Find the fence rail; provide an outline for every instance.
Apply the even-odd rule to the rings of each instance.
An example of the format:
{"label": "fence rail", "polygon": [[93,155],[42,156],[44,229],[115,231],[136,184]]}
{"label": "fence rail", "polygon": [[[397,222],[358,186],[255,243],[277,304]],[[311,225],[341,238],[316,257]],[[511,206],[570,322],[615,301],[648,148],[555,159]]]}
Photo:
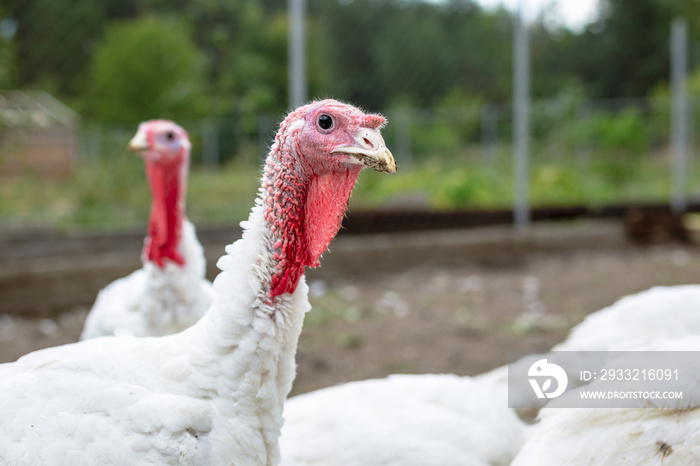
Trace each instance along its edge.
{"label": "fence rail", "polygon": [[[174,118],[188,130],[194,145],[188,203],[191,217],[206,222],[224,222],[245,215],[257,188],[260,162],[270,146],[276,128],[290,101],[304,100],[304,95],[341,98],[388,115],[389,123],[382,133],[400,163],[397,177],[358,184],[351,206],[449,209],[518,207],[521,220],[530,206],[599,205],[635,202],[670,202],[680,209],[700,195],[700,169],[693,159],[698,137],[698,89],[689,78],[687,85],[657,86],[651,97],[592,99],[582,87],[563,79],[552,85],[545,65],[556,57],[556,37],[573,40],[569,32],[549,32],[543,24],[521,24],[506,10],[486,11],[473,1],[459,0],[437,2],[386,0],[236,0],[172,5],[158,0],[131,1],[115,0],[12,0],[0,9],[0,87],[47,90],[78,111],[65,152],[22,148],[45,139],[0,112],[0,223],[55,222],[68,227],[121,225],[142,222],[148,212],[148,195],[140,162],[123,150],[137,123],[118,123],[140,115]],[[680,21],[674,23],[675,46],[669,47],[672,23],[664,17],[666,32],[655,35],[645,51],[628,42],[632,69],[674,60],[676,83],[698,64],[698,47]],[[42,123],[41,112],[28,109],[29,122],[44,131],[52,118]],[[66,170],[53,169],[51,157],[70,152]],[[62,175],[51,181],[45,174],[52,171]],[[647,17],[632,8],[630,18]],[[690,95],[679,100],[678,88]]]}

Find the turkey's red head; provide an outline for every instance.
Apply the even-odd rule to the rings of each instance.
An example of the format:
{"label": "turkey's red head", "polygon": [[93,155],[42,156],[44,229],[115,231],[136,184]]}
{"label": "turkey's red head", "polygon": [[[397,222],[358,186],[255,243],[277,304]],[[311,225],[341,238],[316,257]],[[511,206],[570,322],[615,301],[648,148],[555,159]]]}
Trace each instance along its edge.
{"label": "turkey's red head", "polygon": [[172,121],[166,120],[150,120],[140,124],[136,134],[129,143],[129,149],[139,154],[147,160],[162,164],[183,163],[183,159],[188,159],[191,148],[191,144],[188,137],[188,133],[181,127]]}
{"label": "turkey's red head", "polygon": [[294,291],[306,266],[318,267],[320,257],[340,228],[350,195],[360,171],[366,167],[389,173],[396,172],[396,163],[379,132],[386,120],[381,115],[367,114],[354,107],[334,100],[324,100],[301,107],[290,114],[282,123],[269,159],[267,173],[271,179],[268,189],[268,199],[274,199],[268,207],[266,218],[276,228],[283,228],[282,236],[278,242],[279,273],[272,277],[271,296]]}
{"label": "turkey's red head", "polygon": [[129,148],[143,157],[152,194],[152,206],[148,232],[144,253],[146,259],[164,268],[166,258],[179,265],[184,265],[184,258],[178,249],[184,217],[184,200],[191,145],[186,131],[174,122],[165,120],[151,120],[140,124],[136,134],[129,143]]}
{"label": "turkey's red head", "polygon": [[387,121],[382,115],[366,114],[354,107],[334,100],[325,100],[302,107],[291,115],[298,114],[289,127],[294,134],[295,126],[300,127],[296,135],[298,154],[302,155],[311,167],[315,174],[320,175],[330,172],[350,171],[368,166],[376,170],[392,173],[396,172],[396,164],[379,131]]}

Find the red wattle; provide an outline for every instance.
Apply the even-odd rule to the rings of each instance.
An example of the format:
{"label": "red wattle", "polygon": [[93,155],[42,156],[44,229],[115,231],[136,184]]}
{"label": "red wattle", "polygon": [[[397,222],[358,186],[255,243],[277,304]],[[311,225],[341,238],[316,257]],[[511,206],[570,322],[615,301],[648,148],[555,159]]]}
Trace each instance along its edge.
{"label": "red wattle", "polygon": [[319,257],[324,253],[339,230],[346,211],[348,201],[362,167],[358,167],[354,169],[349,169],[345,172],[333,172],[319,176],[314,176],[309,185],[305,209],[305,223],[304,228],[306,244],[309,255],[309,262],[304,265],[315,267],[320,265]]}
{"label": "red wattle", "polygon": [[181,266],[185,264],[185,260],[178,250],[180,239],[183,216],[183,206],[181,201],[183,185],[181,178],[179,167],[181,163],[177,160],[166,163],[160,161],[146,160],[146,168],[153,198],[148,230],[148,239],[145,246],[145,258],[163,268],[167,259]]}
{"label": "red wattle", "polygon": [[303,275],[306,266],[316,267],[320,264],[319,259],[341,227],[343,217],[347,207],[347,202],[361,169],[361,167],[343,172],[334,172],[321,175],[312,175],[306,185],[304,190],[300,190],[300,185],[296,183],[279,186],[285,193],[278,197],[274,215],[270,219],[275,218],[274,225],[282,231],[280,254],[277,273],[272,277],[270,295],[274,297],[286,293],[293,293]]}

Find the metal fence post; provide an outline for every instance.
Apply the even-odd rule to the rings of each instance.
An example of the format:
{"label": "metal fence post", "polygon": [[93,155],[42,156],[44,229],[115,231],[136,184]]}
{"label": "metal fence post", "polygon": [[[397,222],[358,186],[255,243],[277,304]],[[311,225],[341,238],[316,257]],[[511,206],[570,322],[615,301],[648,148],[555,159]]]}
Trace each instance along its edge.
{"label": "metal fence post", "polygon": [[686,161],[686,173],[692,173],[694,168],[693,154],[695,153],[696,144],[695,139],[695,129],[697,102],[696,96],[687,95],[687,136],[687,153],[688,157]]}
{"label": "metal fence post", "polygon": [[289,18],[290,19],[288,43],[289,101],[291,108],[296,108],[305,103],[307,96],[306,55],[305,26],[306,0],[288,0]]}
{"label": "metal fence post", "polygon": [[513,154],[514,160],[514,222],[517,227],[524,227],[530,224],[529,186],[529,113],[530,109],[529,92],[530,83],[529,44],[528,31],[523,19],[522,8],[519,8],[515,16],[514,51],[514,104],[513,108],[514,128],[514,150]]}
{"label": "metal fence post", "polygon": [[671,59],[672,108],[671,123],[672,164],[671,171],[671,209],[677,213],[685,211],[687,207],[686,184],[686,176],[688,137],[688,107],[686,87],[687,61],[687,21],[682,18],[677,18],[672,23],[670,51]]}
{"label": "metal fence post", "polygon": [[204,120],[201,125],[202,143],[202,159],[204,167],[208,169],[214,169],[220,167],[219,146],[219,136],[218,125],[212,120]]}
{"label": "metal fence post", "polygon": [[481,125],[481,137],[482,153],[484,154],[484,158],[491,159],[495,158],[498,141],[498,109],[496,105],[492,104],[487,104],[481,107],[480,117]]}

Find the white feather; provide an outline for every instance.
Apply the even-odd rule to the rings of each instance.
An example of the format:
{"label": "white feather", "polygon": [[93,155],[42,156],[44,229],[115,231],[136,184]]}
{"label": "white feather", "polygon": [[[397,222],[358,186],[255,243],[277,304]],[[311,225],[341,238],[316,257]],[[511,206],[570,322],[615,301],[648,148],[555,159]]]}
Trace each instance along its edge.
{"label": "white feather", "polygon": [[[620,299],[613,304],[589,315],[580,323],[573,328],[565,341],[554,346],[551,351],[580,352],[572,354],[551,355],[555,362],[558,357],[568,371],[570,387],[574,388],[581,383],[578,373],[583,351],[620,351],[642,347],[660,339],[677,338],[700,335],[700,285],[683,285],[668,287],[655,287]],[[510,397],[512,404],[523,408],[521,412],[532,417],[545,403],[533,397],[529,383],[524,379],[510,385]],[[482,381],[508,386],[508,366],[502,366],[475,378]],[[542,356],[536,355],[532,357],[526,357],[512,364],[510,369],[526,373],[530,365]]]}
{"label": "white feather", "polygon": [[[283,214],[273,183],[276,175],[297,186],[293,173],[277,171],[275,156],[293,156],[293,149],[276,151],[274,145],[265,170],[260,197],[252,210],[241,239],[225,250],[232,256],[219,261],[223,271],[215,278],[213,303],[201,320],[182,332],[158,338],[103,337],[32,353],[13,363],[0,365],[0,463],[16,465],[156,465],[175,464],[198,465],[274,465],[280,462],[279,443],[283,406],[295,375],[295,352],[305,313],[309,311],[308,287],[302,274],[294,291],[275,293],[271,283],[283,267],[273,227],[286,221],[272,217]],[[287,188],[288,202],[300,207],[299,192]],[[304,267],[306,257],[291,265]],[[389,151],[382,154],[393,164]]]}
{"label": "white feather", "polygon": [[291,398],[285,404],[285,423],[280,440],[283,464],[289,466],[314,465],[358,466],[373,465],[499,465],[509,464],[524,440],[525,426],[507,406],[507,398],[504,388],[476,382],[472,378],[447,374],[443,375],[393,375],[386,378],[347,383]]}
{"label": "white feather", "polygon": [[[666,466],[700,464],[700,370],[683,372],[686,377],[682,382],[668,384],[668,388],[683,391],[683,399],[661,400],[655,404],[641,398],[637,403],[637,407],[624,409],[566,408],[545,408],[540,411],[539,422],[531,428],[529,438],[512,464],[516,466],[573,464],[572,465],[660,465]],[[651,351],[700,351],[700,337],[689,337],[681,340],[659,340],[637,349]],[[586,390],[601,389],[599,380],[587,385]],[[637,382],[630,382],[626,385],[620,386],[619,390],[634,389]],[[562,397],[577,397],[579,393],[569,392]],[[619,362],[611,361],[609,367],[620,366]],[[563,398],[556,400],[561,403],[567,400]]]}
{"label": "white feather", "polygon": [[0,367],[0,463],[23,465],[153,465],[174,464],[207,465],[243,465],[276,464],[279,460],[277,441],[282,422],[282,405],[295,374],[294,354],[304,315],[310,308],[307,297],[308,289],[302,277],[296,291],[278,302],[276,311],[285,313],[285,328],[280,331],[260,333],[255,329],[258,316],[255,306],[262,296],[249,286],[248,276],[268,252],[261,233],[263,221],[257,206],[251,215],[250,226],[237,246],[229,249],[236,252],[235,267],[226,268],[216,279],[217,294],[209,312],[193,326],[181,333],[159,338],[104,337],[35,352]]}
{"label": "white feather", "polygon": [[147,261],[142,268],[123,278],[117,280],[101,290],[87,318],[80,338],[83,340],[108,335],[129,336],[162,336],[182,331],[198,321],[210,306],[213,298],[213,289],[211,284],[205,277],[206,266],[203,249],[197,239],[194,226],[188,221],[184,219],[179,249],[185,260],[185,266],[169,263],[162,269]]}

